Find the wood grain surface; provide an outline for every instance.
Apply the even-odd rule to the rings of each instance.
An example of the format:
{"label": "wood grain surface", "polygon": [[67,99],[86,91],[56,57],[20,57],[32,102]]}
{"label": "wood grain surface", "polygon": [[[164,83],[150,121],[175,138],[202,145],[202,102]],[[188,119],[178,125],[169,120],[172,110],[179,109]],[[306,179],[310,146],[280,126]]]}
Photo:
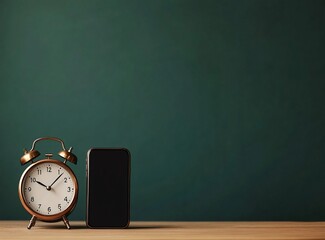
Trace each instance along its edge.
{"label": "wood grain surface", "polygon": [[158,239],[177,239],[195,239],[199,240],[212,239],[228,239],[235,240],[244,239],[248,240],[261,239],[275,239],[279,240],[292,239],[325,239],[325,222],[131,222],[129,229],[88,229],[83,222],[71,222],[72,230],[67,230],[62,222],[54,223],[49,223],[37,222],[35,227],[30,230],[26,228],[28,221],[0,221],[0,240],[11,239],[44,239],[49,240],[54,239],[58,240],[69,239],[113,239],[115,240],[122,239],[126,240],[131,239],[151,240]]}

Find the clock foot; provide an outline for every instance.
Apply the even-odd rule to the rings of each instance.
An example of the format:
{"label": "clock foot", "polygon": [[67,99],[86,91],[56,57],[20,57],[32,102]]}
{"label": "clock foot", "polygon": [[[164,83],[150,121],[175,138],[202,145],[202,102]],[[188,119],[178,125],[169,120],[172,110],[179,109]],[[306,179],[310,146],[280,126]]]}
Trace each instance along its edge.
{"label": "clock foot", "polygon": [[36,218],[37,220],[36,216],[33,215],[27,227],[29,229],[31,229],[31,227],[35,226]]}
{"label": "clock foot", "polygon": [[65,225],[66,225],[67,229],[71,229],[71,227],[67,218],[65,217],[67,216],[63,216],[62,218]]}

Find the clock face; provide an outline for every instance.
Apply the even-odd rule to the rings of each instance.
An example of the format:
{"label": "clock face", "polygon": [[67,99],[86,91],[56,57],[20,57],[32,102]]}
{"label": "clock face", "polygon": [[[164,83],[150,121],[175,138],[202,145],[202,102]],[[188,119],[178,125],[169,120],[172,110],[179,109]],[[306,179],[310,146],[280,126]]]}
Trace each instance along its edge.
{"label": "clock face", "polygon": [[64,214],[68,208],[71,208],[71,204],[74,204],[77,196],[78,187],[77,184],[76,179],[71,170],[64,164],[56,160],[44,160],[37,163],[26,170],[21,183],[21,190],[23,199],[27,207],[37,214],[47,216]]}

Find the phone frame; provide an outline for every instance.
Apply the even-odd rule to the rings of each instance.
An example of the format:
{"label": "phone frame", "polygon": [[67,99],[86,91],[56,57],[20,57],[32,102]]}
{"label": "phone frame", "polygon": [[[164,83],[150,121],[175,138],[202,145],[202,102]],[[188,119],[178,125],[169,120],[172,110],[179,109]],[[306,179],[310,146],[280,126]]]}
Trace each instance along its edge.
{"label": "phone frame", "polygon": [[[97,229],[121,229],[128,228],[130,223],[130,196],[131,190],[130,192],[131,182],[131,156],[130,151],[126,148],[90,148],[87,153],[86,166],[86,224],[88,228]],[[107,226],[103,227],[97,226],[92,226],[90,225],[88,220],[89,220],[88,216],[89,212],[89,172],[90,166],[89,162],[90,160],[89,156],[92,150],[93,151],[95,150],[121,150],[126,152],[128,156],[128,205],[127,222],[125,226],[115,227],[111,227]]]}

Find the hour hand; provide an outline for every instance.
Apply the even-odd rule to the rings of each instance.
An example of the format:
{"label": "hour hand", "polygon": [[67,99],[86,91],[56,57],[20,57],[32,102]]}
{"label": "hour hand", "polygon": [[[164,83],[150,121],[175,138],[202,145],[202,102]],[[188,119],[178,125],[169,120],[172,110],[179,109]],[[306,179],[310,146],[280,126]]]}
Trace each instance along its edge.
{"label": "hour hand", "polygon": [[38,181],[35,182],[45,187],[46,188],[48,187],[44,184]]}

